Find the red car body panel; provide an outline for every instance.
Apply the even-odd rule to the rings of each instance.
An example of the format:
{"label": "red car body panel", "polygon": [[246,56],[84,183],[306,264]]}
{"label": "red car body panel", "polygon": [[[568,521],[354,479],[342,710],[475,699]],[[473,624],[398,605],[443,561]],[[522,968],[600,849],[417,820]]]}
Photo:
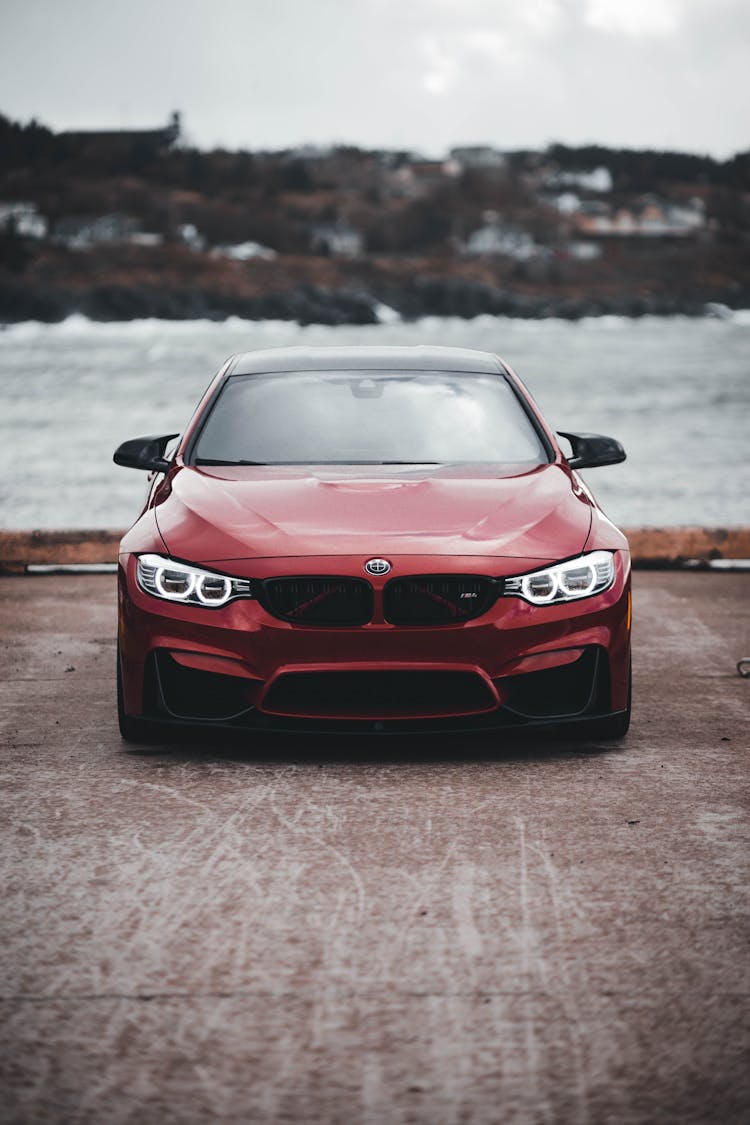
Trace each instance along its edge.
{"label": "red car body panel", "polygon": [[[589,652],[606,665],[607,713],[623,712],[628,705],[630,636],[630,560],[626,539],[601,512],[587,487],[571,467],[521,382],[509,369],[500,367],[527,405],[551,450],[550,463],[524,472],[495,466],[194,466],[186,463],[195,430],[223,379],[238,366],[229,360],[208,390],[180,442],[168,473],[155,477],[145,510],[121,543],[119,589],[122,702],[126,716],[148,716],[149,676],[154,654],[167,654],[180,674],[227,679],[259,720],[356,721],[377,726],[447,719],[488,720],[501,715],[524,677],[571,669]],[[258,580],[301,575],[366,577],[373,590],[372,618],[363,625],[336,627],[299,624],[274,616],[254,597],[211,608],[165,601],[142,591],[135,578],[136,560],[142,553],[157,553],[237,577]],[[496,579],[522,574],[594,550],[612,551],[615,559],[615,582],[600,595],[560,604],[533,605],[519,597],[499,596],[481,616],[446,624],[402,627],[385,620],[382,591],[395,576],[473,575]],[[475,689],[459,699],[436,692],[410,704],[401,699],[391,705],[328,695],[284,699],[283,688],[309,673],[324,677],[406,672],[434,675],[470,676]],[[365,576],[364,563],[375,556],[389,560],[391,573],[381,577]],[[162,719],[204,721],[204,715],[170,715],[168,706]]]}
{"label": "red car body panel", "polygon": [[255,467],[187,468],[178,464],[170,475],[171,495],[155,508],[158,528],[171,555],[205,563],[241,559],[306,557],[310,555],[481,555],[548,562],[575,555],[584,549],[591,526],[592,506],[587,494],[576,485],[569,470],[561,464],[541,467],[520,475],[499,476],[487,468],[443,468],[412,470],[340,468]]}
{"label": "red car body panel", "polygon": [[[216,672],[215,659],[234,662],[230,675],[256,680],[262,711],[262,695],[282,672],[297,669],[379,667],[386,669],[435,667],[435,653],[440,652],[442,667],[477,671],[492,682],[524,671],[523,662],[530,661],[526,671],[540,671],[539,657],[544,655],[546,668],[569,664],[569,650],[598,645],[611,653],[619,673],[613,677],[612,710],[626,707],[629,640],[627,613],[630,579],[627,553],[618,558],[616,583],[599,598],[595,612],[586,602],[544,607],[532,606],[518,598],[501,598],[487,615],[459,625],[417,627],[405,630],[376,619],[366,625],[340,629],[295,626],[270,616],[256,600],[240,600],[202,614],[198,624],[195,607],[159,603],[156,612],[151,598],[136,587],[134,556],[128,557],[121,587],[121,604],[126,626],[121,643],[128,714],[141,714],[146,655],[155,648],[193,656],[192,665]],[[346,573],[348,560],[314,560],[316,573]],[[429,566],[415,566],[415,572],[425,573]]]}

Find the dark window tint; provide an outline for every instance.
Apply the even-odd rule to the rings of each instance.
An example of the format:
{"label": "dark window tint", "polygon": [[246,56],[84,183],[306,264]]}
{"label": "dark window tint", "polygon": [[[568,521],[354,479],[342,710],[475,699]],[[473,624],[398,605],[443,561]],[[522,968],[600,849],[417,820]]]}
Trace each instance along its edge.
{"label": "dark window tint", "polygon": [[508,381],[498,376],[444,372],[331,372],[309,371],[232,377],[227,381],[194,447],[193,460],[248,461],[267,463],[401,463],[488,462],[539,464],[548,460],[538,435]]}

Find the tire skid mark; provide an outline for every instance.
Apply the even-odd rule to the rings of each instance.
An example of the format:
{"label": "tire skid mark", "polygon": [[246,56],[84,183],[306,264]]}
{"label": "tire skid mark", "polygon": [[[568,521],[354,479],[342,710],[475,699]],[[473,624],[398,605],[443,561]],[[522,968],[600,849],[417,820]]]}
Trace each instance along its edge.
{"label": "tire skid mark", "polygon": [[[523,977],[529,987],[534,976],[538,976],[541,983],[541,990],[546,992],[549,975],[545,961],[539,950],[539,938],[532,917],[527,843],[526,838],[526,822],[519,815],[515,820],[518,835],[519,855],[519,877],[518,888],[521,917],[520,940],[520,963]],[[543,1069],[541,1062],[541,1049],[536,1034],[534,1020],[535,1012],[533,1004],[526,998],[524,1004],[524,1023],[523,1030],[525,1050],[526,1073],[530,1084],[541,1091],[544,1087],[540,1079]],[[546,1094],[539,1099],[538,1111],[545,1125],[553,1125],[554,1115]]]}
{"label": "tire skid mark", "polygon": [[572,980],[566,959],[562,952],[565,947],[566,928],[563,920],[575,916],[580,919],[584,918],[576,894],[561,892],[562,879],[542,838],[542,843],[529,845],[529,852],[539,859],[546,882],[548,897],[551,904],[558,950],[560,954],[556,959],[555,994],[565,1016],[566,1033],[569,1040],[571,1070],[573,1075],[577,1107],[576,1120],[579,1125],[587,1125],[590,1120],[589,1105],[589,1083],[586,1064],[585,1046],[587,1042],[585,1022],[580,1012],[577,997],[580,993],[580,983]]}

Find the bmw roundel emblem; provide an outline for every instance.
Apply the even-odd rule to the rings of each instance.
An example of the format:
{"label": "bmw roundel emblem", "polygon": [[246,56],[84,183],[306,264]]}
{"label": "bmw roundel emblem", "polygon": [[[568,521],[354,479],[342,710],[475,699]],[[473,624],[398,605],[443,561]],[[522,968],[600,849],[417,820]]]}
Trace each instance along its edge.
{"label": "bmw roundel emblem", "polygon": [[390,572],[391,568],[391,564],[387,560],[380,558],[374,558],[366,562],[364,566],[366,572],[374,576],[381,576]]}

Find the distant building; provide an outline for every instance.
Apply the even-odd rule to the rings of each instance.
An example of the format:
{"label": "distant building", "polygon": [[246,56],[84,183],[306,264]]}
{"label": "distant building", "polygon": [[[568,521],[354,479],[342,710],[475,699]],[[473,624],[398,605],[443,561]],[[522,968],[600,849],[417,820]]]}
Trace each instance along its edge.
{"label": "distant building", "polygon": [[255,241],[248,241],[233,245],[216,246],[211,252],[212,257],[222,257],[236,261],[246,261],[254,259],[267,260],[274,260],[277,256],[276,251]]}
{"label": "distant building", "polygon": [[705,209],[702,200],[695,198],[688,204],[676,204],[648,195],[634,201],[632,205],[614,210],[604,203],[584,200],[578,213],[571,220],[576,231],[589,237],[652,238],[686,238],[698,236],[706,227]]}
{"label": "distant building", "polygon": [[179,112],[174,112],[166,127],[147,130],[74,130],[61,132],[59,136],[67,141],[85,158],[123,159],[138,154],[145,156],[155,155],[171,147],[179,140],[181,132],[181,121]]}
{"label": "distant building", "polygon": [[310,248],[312,253],[332,257],[358,257],[363,251],[363,240],[361,234],[343,222],[314,227],[311,233]]}
{"label": "distant building", "polygon": [[532,236],[523,229],[498,223],[490,223],[471,233],[464,244],[464,253],[470,256],[505,256],[520,261],[526,261],[537,255],[540,251]]}
{"label": "distant building", "polygon": [[573,214],[581,210],[581,201],[578,195],[572,192],[563,192],[551,201],[561,214]]}
{"label": "distant building", "polygon": [[595,260],[601,257],[603,252],[601,247],[598,243],[590,241],[574,241],[567,244],[564,249],[565,254],[572,259],[580,261],[590,261]]}
{"label": "distant building", "polygon": [[55,225],[53,239],[71,249],[87,249],[94,245],[129,241],[139,230],[139,223],[135,218],[119,213],[113,213],[100,216],[74,216],[61,219]]}
{"label": "distant building", "polygon": [[125,239],[129,244],[142,247],[157,247],[163,245],[164,241],[164,237],[161,233],[136,230]]}
{"label": "distant building", "polygon": [[335,148],[331,145],[325,145],[306,143],[288,149],[285,156],[289,159],[297,159],[314,161],[328,159],[332,156]]}
{"label": "distant building", "polygon": [[570,187],[585,191],[603,194],[610,193],[613,187],[613,180],[609,169],[603,166],[592,169],[557,171],[551,173],[547,178],[545,184],[546,188],[566,188]]}
{"label": "distant building", "polygon": [[415,182],[418,194],[423,195],[430,193],[444,184],[447,176],[445,162],[441,161],[419,159],[411,162],[409,167]]}
{"label": "distant building", "polygon": [[424,194],[423,187],[419,183],[412,169],[407,164],[385,172],[383,176],[383,193],[392,198],[415,199]]}
{"label": "distant building", "polygon": [[421,157],[410,157],[408,161],[391,170],[387,170],[381,177],[381,184],[384,194],[392,198],[419,199],[427,197],[442,186],[453,173],[448,163],[441,161],[426,160]]}
{"label": "distant building", "polygon": [[450,160],[455,162],[464,169],[500,170],[506,167],[506,155],[490,145],[475,145],[473,146],[463,146],[455,147],[450,150]]}
{"label": "distant building", "polygon": [[46,236],[48,229],[48,220],[38,212],[36,205],[31,202],[18,202],[0,203],[0,229],[6,233],[13,233],[20,237],[38,239],[42,239]]}
{"label": "distant building", "polygon": [[642,201],[637,214],[639,233],[646,236],[674,236],[683,237],[696,234],[706,226],[705,208],[702,200],[693,198],[688,205],[684,205],[661,201],[652,196],[647,196]]}
{"label": "distant building", "polygon": [[205,250],[205,239],[199,232],[197,227],[192,222],[179,225],[178,234],[181,241],[192,250],[199,252]]}

